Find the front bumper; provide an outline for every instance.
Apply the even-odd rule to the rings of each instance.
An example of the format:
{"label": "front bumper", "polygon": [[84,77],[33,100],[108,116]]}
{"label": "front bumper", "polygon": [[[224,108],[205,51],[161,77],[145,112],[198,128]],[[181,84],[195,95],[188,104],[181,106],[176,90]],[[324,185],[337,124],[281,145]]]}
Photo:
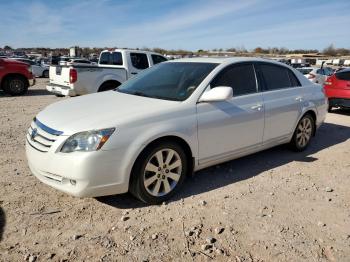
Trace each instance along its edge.
{"label": "front bumper", "polygon": [[35,77],[31,78],[33,79],[28,79],[29,85],[30,86],[31,86],[35,85],[36,81]]}
{"label": "front bumper", "polygon": [[50,92],[61,95],[66,96],[75,96],[77,95],[74,89],[72,89],[66,86],[55,85],[53,84],[48,84],[46,87],[46,89]]}
{"label": "front bumper", "polygon": [[74,196],[81,197],[93,197],[125,193],[128,191],[129,175],[126,171],[121,169],[124,150],[85,152],[64,153],[56,152],[51,148],[49,152],[41,152],[32,147],[27,140],[26,145],[26,154],[31,172],[42,182],[54,188]]}

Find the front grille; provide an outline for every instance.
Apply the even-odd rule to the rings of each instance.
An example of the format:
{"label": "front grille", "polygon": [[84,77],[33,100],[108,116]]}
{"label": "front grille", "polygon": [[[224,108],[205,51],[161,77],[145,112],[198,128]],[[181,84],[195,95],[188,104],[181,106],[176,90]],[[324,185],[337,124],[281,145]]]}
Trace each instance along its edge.
{"label": "front grille", "polygon": [[53,143],[58,139],[56,138],[64,132],[58,131],[48,127],[35,118],[34,119],[30,126],[26,135],[26,138],[29,144],[35,149],[41,152],[48,152]]}

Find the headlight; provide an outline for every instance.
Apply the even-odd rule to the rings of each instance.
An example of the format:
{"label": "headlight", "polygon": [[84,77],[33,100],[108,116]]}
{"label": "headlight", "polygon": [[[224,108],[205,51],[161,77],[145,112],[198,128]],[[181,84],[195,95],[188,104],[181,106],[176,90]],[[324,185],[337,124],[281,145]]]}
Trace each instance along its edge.
{"label": "headlight", "polygon": [[86,132],[81,132],[73,135],[68,138],[61,149],[61,152],[66,153],[68,153],[76,151],[84,151],[86,152],[99,150],[106,142],[112,134],[114,132],[115,128],[108,128],[108,129],[88,131]]}

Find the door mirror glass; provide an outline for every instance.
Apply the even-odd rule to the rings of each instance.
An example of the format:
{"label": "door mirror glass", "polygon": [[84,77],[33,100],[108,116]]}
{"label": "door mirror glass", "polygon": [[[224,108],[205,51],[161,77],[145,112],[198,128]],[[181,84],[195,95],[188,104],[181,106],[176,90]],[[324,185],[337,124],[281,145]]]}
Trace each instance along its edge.
{"label": "door mirror glass", "polygon": [[203,93],[200,99],[199,98],[199,102],[212,102],[225,101],[231,99],[233,96],[233,92],[231,87],[223,86],[218,86]]}

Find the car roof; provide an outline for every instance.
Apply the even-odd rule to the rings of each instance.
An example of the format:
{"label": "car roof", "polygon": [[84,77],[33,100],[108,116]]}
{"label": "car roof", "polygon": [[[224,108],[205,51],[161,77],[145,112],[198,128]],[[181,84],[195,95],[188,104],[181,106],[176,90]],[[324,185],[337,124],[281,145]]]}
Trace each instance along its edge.
{"label": "car roof", "polygon": [[169,63],[178,62],[183,62],[204,63],[208,63],[227,64],[241,62],[266,62],[275,64],[280,65],[287,66],[286,64],[270,59],[261,58],[257,57],[197,57],[193,58],[184,58],[168,61]]}

